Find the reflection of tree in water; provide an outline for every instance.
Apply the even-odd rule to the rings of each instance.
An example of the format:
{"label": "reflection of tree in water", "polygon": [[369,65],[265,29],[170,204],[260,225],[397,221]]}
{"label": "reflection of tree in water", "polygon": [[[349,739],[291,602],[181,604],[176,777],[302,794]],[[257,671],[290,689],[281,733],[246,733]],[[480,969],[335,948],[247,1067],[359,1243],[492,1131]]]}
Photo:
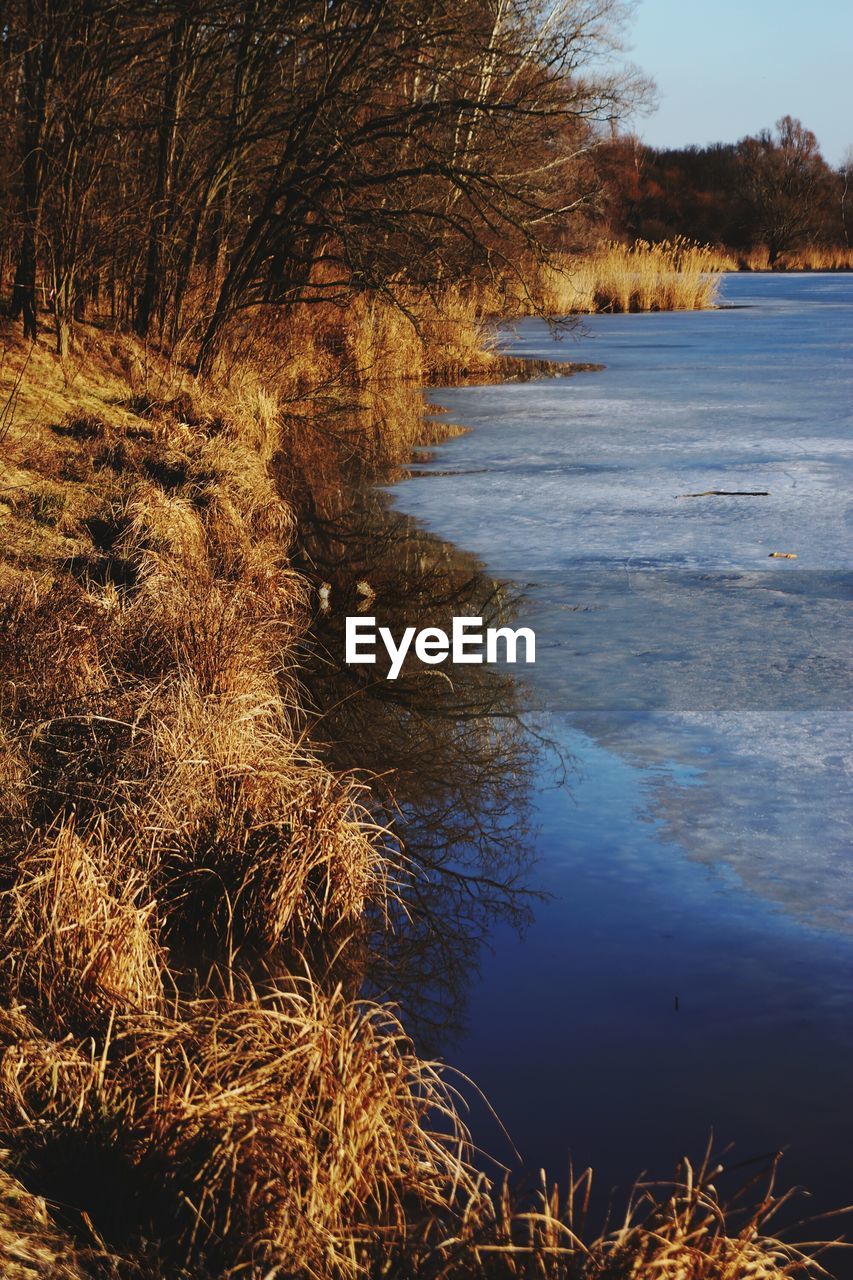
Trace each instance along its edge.
{"label": "reflection of tree in water", "polygon": [[371,789],[384,805],[406,847],[399,860],[391,929],[378,929],[356,949],[364,959],[367,987],[401,1004],[423,1047],[431,1047],[462,1018],[467,986],[491,922],[498,916],[522,925],[528,919],[532,897],[523,885],[530,858],[528,794],[536,746],[521,722],[517,680],[505,671],[484,665],[423,667],[408,661],[397,681],[385,680],[381,652],[376,666],[347,667],[343,662],[345,617],[365,611],[399,637],[406,625],[450,628],[453,616],[481,616],[485,625],[506,625],[516,613],[512,593],[487,577],[474,559],[422,531],[413,522],[394,513],[377,490],[355,484],[343,493],[313,495],[314,519],[302,528],[301,565],[315,581],[328,583],[329,612],[317,611],[315,645],[305,678],[319,717],[314,733],[338,766],[371,774]]}

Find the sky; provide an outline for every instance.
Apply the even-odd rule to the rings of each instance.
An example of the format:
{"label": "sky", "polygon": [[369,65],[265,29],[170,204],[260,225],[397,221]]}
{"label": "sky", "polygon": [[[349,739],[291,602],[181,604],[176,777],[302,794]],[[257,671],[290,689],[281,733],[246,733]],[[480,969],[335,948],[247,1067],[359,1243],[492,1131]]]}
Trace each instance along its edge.
{"label": "sky", "polygon": [[794,115],[816,134],[828,163],[839,164],[848,146],[853,145],[853,0],[658,0],[637,0],[636,12],[626,32],[629,58],[658,83],[658,105],[653,114],[636,119],[635,130],[651,146],[674,146],[733,140],[773,125],[784,114]]}

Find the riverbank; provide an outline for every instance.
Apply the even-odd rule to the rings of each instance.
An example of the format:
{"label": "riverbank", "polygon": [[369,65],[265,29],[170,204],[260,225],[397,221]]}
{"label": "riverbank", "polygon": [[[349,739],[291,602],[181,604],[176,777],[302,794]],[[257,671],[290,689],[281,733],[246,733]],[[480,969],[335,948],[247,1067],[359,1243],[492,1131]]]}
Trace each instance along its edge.
{"label": "riverbank", "polygon": [[[340,978],[340,951],[359,951],[367,921],[383,921],[406,878],[390,807],[361,775],[331,768],[313,744],[311,711],[301,693],[301,669],[322,595],[290,553],[300,521],[341,501],[344,460],[406,459],[425,431],[420,415],[395,412],[393,382],[414,340],[399,333],[379,344],[375,314],[347,335],[350,369],[329,379],[331,335],[317,336],[277,381],[272,361],[237,360],[216,379],[202,383],[132,339],[84,328],[69,359],[5,336],[2,503],[2,880],[3,1015],[0,1025],[0,1135],[5,1149],[1,1246],[8,1275],[184,1277],[293,1273],[350,1277],[392,1265],[401,1276],[562,1275],[609,1277],[666,1265],[722,1278],[752,1265],[768,1276],[819,1271],[761,1236],[772,1198],[728,1235],[710,1168],[661,1193],[643,1192],[624,1223],[579,1243],[588,1177],[569,1190],[567,1206],[550,1189],[518,1209],[478,1172],[450,1076],[415,1053],[392,1009],[360,1000],[357,982]],[[495,366],[493,353],[420,335],[412,364],[425,381]]]}

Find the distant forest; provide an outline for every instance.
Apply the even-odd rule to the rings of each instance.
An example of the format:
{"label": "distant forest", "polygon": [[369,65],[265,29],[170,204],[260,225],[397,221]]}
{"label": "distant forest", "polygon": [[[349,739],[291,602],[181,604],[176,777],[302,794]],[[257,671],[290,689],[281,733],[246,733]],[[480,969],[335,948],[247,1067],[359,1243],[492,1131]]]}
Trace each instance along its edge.
{"label": "distant forest", "polygon": [[774,132],[767,130],[734,143],[660,150],[642,144],[636,137],[619,137],[601,147],[599,171],[604,179],[604,214],[614,236],[655,241],[682,236],[744,254],[761,247],[767,250],[771,267],[786,253],[809,246],[850,248],[853,234],[853,195],[849,192],[853,173],[853,153],[842,167],[834,170],[822,156],[815,135],[790,115],[777,122]]}

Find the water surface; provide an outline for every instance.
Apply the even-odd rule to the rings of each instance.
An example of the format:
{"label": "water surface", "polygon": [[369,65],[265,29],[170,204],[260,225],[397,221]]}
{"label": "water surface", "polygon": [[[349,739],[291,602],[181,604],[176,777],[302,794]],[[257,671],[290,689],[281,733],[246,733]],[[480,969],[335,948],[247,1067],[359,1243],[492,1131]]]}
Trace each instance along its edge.
{"label": "water surface", "polygon": [[[529,1166],[564,1175],[568,1162],[595,1165],[605,1185],[626,1185],[641,1169],[665,1176],[679,1155],[699,1152],[711,1130],[742,1159],[786,1147],[786,1179],[810,1186],[820,1209],[853,1201],[853,862],[850,835],[850,482],[853,471],[853,280],[851,276],[729,276],[715,312],[591,317],[580,335],[557,340],[544,322],[520,323],[511,346],[521,354],[605,363],[606,371],[532,383],[443,390],[440,405],[471,431],[440,446],[416,475],[393,488],[393,503],[423,526],[480,558],[489,574],[525,587],[520,621],[537,629],[538,662],[526,675],[531,723],[554,742],[539,757],[535,785],[537,884],[550,895],[526,932],[495,924],[479,970],[469,973],[466,1023],[443,1053],[484,1088]],[[477,1115],[478,1137],[496,1147],[500,1135]],[[767,495],[687,497],[714,489]]]}

